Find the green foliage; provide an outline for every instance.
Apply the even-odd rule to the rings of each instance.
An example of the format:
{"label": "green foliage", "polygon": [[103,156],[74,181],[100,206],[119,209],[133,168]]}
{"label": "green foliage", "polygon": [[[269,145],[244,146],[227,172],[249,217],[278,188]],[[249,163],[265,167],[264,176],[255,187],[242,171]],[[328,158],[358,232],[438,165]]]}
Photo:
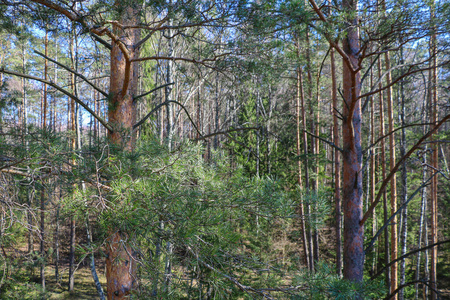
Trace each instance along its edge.
{"label": "green foliage", "polygon": [[[116,178],[109,183],[113,190],[101,200],[95,189],[88,192],[77,191],[75,199],[66,201],[66,209],[77,214],[81,212],[97,215],[98,224],[97,235],[106,237],[111,227],[131,234],[131,243],[140,254],[142,278],[152,279],[147,286],[144,280],[141,293],[152,293],[155,278],[160,284],[159,294],[167,293],[162,275],[164,271],[164,261],[169,260],[174,266],[174,277],[180,279],[180,284],[174,284],[170,292],[171,297],[209,288],[222,297],[232,290],[235,295],[243,293],[221,275],[221,272],[237,278],[245,284],[254,285],[273,285],[282,278],[282,274],[275,271],[265,274],[255,274],[253,270],[267,268],[268,258],[260,250],[270,246],[271,222],[278,218],[292,215],[294,202],[285,193],[281,182],[268,178],[246,178],[240,172],[229,174],[226,161],[210,165],[206,165],[201,155],[202,150],[199,146],[184,144],[172,153],[156,141],[141,142],[138,148],[132,153],[115,152],[103,157],[98,164],[99,176]],[[198,283],[194,287],[182,283],[190,277]],[[103,209],[92,209],[101,206],[102,201],[106,204]],[[166,245],[172,245],[174,251],[169,251]]]}
{"label": "green foliage", "polygon": [[313,274],[303,273],[295,277],[294,283],[304,287],[302,293],[291,298],[294,299],[337,299],[341,300],[360,299],[379,299],[386,293],[383,282],[379,281],[364,280],[362,283],[353,282],[345,280],[336,276],[334,270],[329,267],[326,263],[321,262],[316,266],[316,270]]}
{"label": "green foliage", "polygon": [[[25,269],[23,267],[23,262],[17,260],[11,261],[1,256],[0,261],[0,273],[1,277],[0,288],[0,299],[9,300],[30,300],[42,298],[45,298],[45,292],[43,292],[40,284],[34,281],[37,278],[30,277],[30,273]],[[39,261],[37,260],[31,263],[38,265]]]}

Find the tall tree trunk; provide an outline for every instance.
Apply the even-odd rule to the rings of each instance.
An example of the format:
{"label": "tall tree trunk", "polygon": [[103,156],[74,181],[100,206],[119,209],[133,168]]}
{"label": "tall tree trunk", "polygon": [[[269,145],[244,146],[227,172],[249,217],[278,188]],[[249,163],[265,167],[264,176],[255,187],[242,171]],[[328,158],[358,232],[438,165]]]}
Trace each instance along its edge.
{"label": "tall tree trunk", "polygon": [[[297,90],[296,99],[296,141],[298,161],[298,183],[300,188],[304,187],[303,186],[302,179],[302,169],[300,157],[301,153],[300,117],[300,103],[303,98],[303,92],[300,65],[297,68],[297,82],[296,86]],[[298,213],[300,222],[301,240],[303,246],[304,258],[305,265],[308,266],[310,265],[309,261],[309,257],[306,234],[304,205],[302,200],[300,200],[298,206]],[[299,51],[298,44],[297,44],[297,55]]]}
{"label": "tall tree trunk", "polygon": [[[40,251],[42,262],[40,268],[41,285],[44,292],[46,287],[45,276],[45,183],[46,182],[42,181],[41,193],[40,206],[40,229],[41,233],[40,240]],[[43,131],[47,131],[47,86],[48,85],[44,84],[43,91],[43,97],[42,101],[43,105],[42,120],[42,127]],[[46,30],[44,41],[45,52],[45,56],[48,57],[48,31]],[[48,62],[45,58],[44,67],[44,79],[47,80],[48,78]]]}
{"label": "tall tree trunk", "polygon": [[[389,142],[390,164],[390,171],[392,171],[396,163],[395,146],[395,141],[393,113],[393,105],[392,88],[388,87],[386,90],[387,98],[388,114]],[[392,220],[390,243],[391,241],[391,255],[390,259],[393,260],[397,259],[398,253],[398,246],[397,219],[395,216]],[[390,215],[394,214],[397,210],[397,197],[396,176],[395,173],[390,181]],[[392,293],[398,288],[398,263],[394,263],[391,267],[391,276],[390,293]],[[389,51],[385,55],[385,63],[387,72],[386,79],[386,85],[388,86],[391,84],[390,59]],[[396,294],[392,298],[396,300],[398,295]]]}
{"label": "tall tree trunk", "polygon": [[[336,249],[336,269],[338,276],[342,276],[342,211],[341,206],[340,183],[340,154],[338,149],[334,149],[334,172],[335,194],[334,193],[335,201],[335,215]],[[332,97],[333,107],[335,111],[333,111],[333,141],[336,146],[339,147],[339,132],[338,127],[339,127],[337,115],[338,108],[337,103],[337,93],[336,70],[335,64],[334,47],[330,51],[331,66],[332,92]]]}
{"label": "tall tree trunk", "polygon": [[[120,22],[123,27],[130,26],[131,28],[122,29],[117,25],[113,24],[113,33],[117,36],[122,36],[121,42],[112,41],[111,60],[110,90],[111,98],[108,113],[108,119],[114,130],[107,133],[112,143],[118,146],[124,147],[126,151],[130,151],[134,148],[135,140],[135,135],[132,128],[136,121],[136,107],[132,97],[137,93],[138,75],[138,64],[130,62],[133,59],[139,57],[139,48],[134,47],[140,37],[140,30],[133,27],[132,26],[138,24],[138,4],[129,2],[122,3],[118,1],[116,5],[119,10],[122,14]],[[106,249],[106,271],[108,299],[125,299],[135,287],[136,283],[136,264],[133,254],[133,250],[128,243],[129,238],[127,233],[111,227]]]}
{"label": "tall tree trunk", "polygon": [[[435,26],[433,26],[433,32],[431,37],[430,46],[431,67],[430,74],[430,91],[429,95],[431,101],[430,105],[431,113],[431,122],[433,127],[438,121],[438,89],[437,66],[437,46]],[[438,221],[437,214],[438,216],[437,204],[438,176],[433,176],[431,183],[431,194],[430,203],[431,213],[430,217],[431,221],[431,243],[433,244],[437,242],[438,232]],[[430,272],[431,290],[431,296],[432,300],[438,299],[435,291],[437,291],[437,269],[436,271],[437,263],[437,248],[436,246],[431,249],[431,268]],[[433,143],[431,147],[432,150],[431,155],[431,172],[438,170],[438,151],[439,153],[438,143]],[[435,13],[435,6],[433,0],[430,7],[430,21],[434,23]],[[437,138],[432,137],[432,141]]]}
{"label": "tall tree trunk", "polygon": [[54,244],[55,250],[55,280],[57,284],[60,284],[59,262],[60,258],[60,250],[59,252],[60,244],[59,236],[60,218],[60,206],[61,196],[62,192],[60,190],[60,194],[57,200],[58,202],[56,209],[55,224]]}
{"label": "tall tree trunk", "polygon": [[[299,67],[299,80],[301,91],[300,89],[301,95],[301,107],[302,129],[303,149],[305,160],[305,185],[304,187],[306,192],[309,192],[310,187],[309,170],[308,147],[308,141],[306,132],[307,128],[306,121],[306,112],[305,101],[303,91],[303,84],[302,71]],[[309,255],[309,270],[312,271],[314,270],[314,264],[313,253],[311,247],[311,237],[310,230],[307,230],[306,237],[306,243],[305,243],[308,248],[307,254]],[[308,202],[306,205],[306,214],[309,218],[311,214],[311,208]],[[303,202],[303,196],[301,200]]]}
{"label": "tall tree trunk", "polygon": [[[380,90],[379,97],[380,123],[380,137],[385,137],[385,128],[384,105],[383,94]],[[389,239],[389,231],[387,226],[384,231],[384,264],[386,265],[390,262]],[[381,154],[381,163],[382,173],[381,177],[383,181],[386,177],[386,167],[385,140],[386,139],[382,138],[380,142]],[[386,224],[388,219],[388,206],[386,193],[387,192],[383,191],[383,224]],[[389,287],[391,283],[390,280],[390,274],[389,269],[386,269],[386,279],[385,277],[387,287]],[[382,69],[381,62],[380,58],[378,61],[378,74],[381,78]],[[378,88],[382,87],[381,81]]]}
{"label": "tall tree trunk", "polygon": [[[256,77],[254,84],[257,86],[256,91],[255,109],[256,113],[256,127],[259,127],[260,109],[260,86],[261,88],[259,77]],[[256,131],[256,175],[259,179],[260,175],[260,131],[258,128]],[[257,234],[259,230],[259,217],[257,213],[256,217],[257,223]]]}
{"label": "tall tree trunk", "polygon": [[[309,27],[307,27],[305,33],[306,45],[305,52],[306,58],[306,62],[307,86],[307,96],[309,101],[310,117],[310,127],[309,129],[311,133],[315,132],[314,108],[313,97],[313,90],[312,69],[311,56],[309,34]],[[311,204],[307,204],[308,215],[310,220],[310,225],[308,228],[308,241],[310,256],[311,271],[313,271],[317,254],[317,249],[315,249],[315,241],[314,243],[315,230],[312,225],[313,216]],[[313,176],[312,177],[310,188],[314,191],[317,191],[317,183],[315,178],[316,174],[309,174]],[[316,154],[315,147],[315,141],[311,140],[310,146],[311,148],[311,155],[314,159]],[[307,130],[306,122],[303,130]],[[309,192],[309,183],[308,185],[307,192]],[[308,144],[305,144],[305,147],[308,147]],[[304,159],[308,159],[306,155]]]}
{"label": "tall tree trunk", "polygon": [[[424,231],[426,219],[426,215],[427,193],[427,186],[425,185],[422,190],[421,199],[419,225],[418,243],[417,247],[420,248],[422,247],[422,242],[424,239],[423,234],[424,236]],[[426,182],[427,174],[427,145],[425,145],[425,148],[422,154],[422,183]],[[416,266],[415,281],[419,281],[420,276],[421,258],[421,252],[418,252],[417,257]],[[415,282],[415,299],[418,299],[419,293],[419,284]],[[426,242],[423,244],[427,244]]]}
{"label": "tall tree trunk", "polygon": [[[319,155],[319,139],[317,138],[313,140],[315,147],[314,145],[315,161],[315,192],[318,193],[319,185],[319,174],[320,170]],[[319,260],[319,245],[318,230],[318,226],[316,221],[317,215],[315,212],[312,217],[314,218],[314,225],[315,223],[313,234],[313,238],[314,260],[316,264]],[[320,130],[319,126],[320,118],[320,100],[319,89],[317,89],[317,95],[316,120],[317,124],[315,126],[315,135],[318,136],[320,135]],[[314,210],[317,211],[318,209],[318,204],[316,201],[314,204]],[[316,83],[319,84],[319,78]],[[318,79],[320,75],[318,72]]]}
{"label": "tall tree trunk", "polygon": [[[375,199],[376,179],[376,158],[374,146],[375,140],[375,95],[371,97],[370,102],[370,143],[371,147],[370,152],[370,192],[369,190],[370,195],[370,199],[371,205]],[[375,236],[377,229],[377,216],[375,208],[374,210],[372,220],[372,236]],[[376,273],[377,251],[373,251],[373,255],[371,269],[371,273],[374,274]],[[373,70],[371,70],[370,81],[370,86],[374,85],[373,84],[373,76],[374,78]]]}
{"label": "tall tree trunk", "polygon": [[[173,107],[172,103],[167,102],[166,106],[167,118],[167,135],[169,151],[171,151],[174,128]],[[166,83],[170,83],[173,82],[173,63],[172,59],[167,61],[166,78]],[[168,40],[168,57],[172,57],[174,53],[174,48],[173,43],[172,32],[170,28],[167,30]],[[174,100],[172,98],[172,85],[167,85],[165,88],[165,100],[168,101]],[[173,21],[170,17],[169,23],[169,27],[172,26]]]}
{"label": "tall tree trunk", "polygon": [[[401,133],[400,156],[404,157],[406,153],[406,144],[405,117],[405,104],[404,83],[405,82],[401,81],[400,86],[400,90],[399,105],[400,109],[399,113],[399,117],[402,128]],[[407,251],[407,231],[408,211],[407,205],[403,210],[401,216],[401,227],[400,234],[401,256],[405,255]],[[407,173],[406,160],[404,160],[402,164],[401,175],[402,190],[401,195],[401,204],[403,205],[407,200]],[[403,286],[406,281],[406,261],[404,258],[400,263],[400,285]],[[400,300],[404,300],[404,289],[401,289],[398,294]],[[403,52],[403,48],[401,48],[400,53],[401,64],[404,64]]]}
{"label": "tall tree trunk", "polygon": [[[75,245],[76,239],[75,235],[76,231],[76,222],[73,214],[70,218],[69,228],[70,226],[69,249],[69,264],[68,285],[68,289],[71,293],[74,289],[74,280],[75,258]],[[70,121],[72,134],[71,139],[71,149],[74,153],[77,148],[77,138],[78,132],[77,127],[76,106],[75,101],[72,97],[70,100]],[[72,31],[72,35],[70,39],[70,48],[71,66],[73,70],[76,70],[76,50],[77,44],[75,28],[73,25]],[[70,85],[73,96],[77,93],[75,76],[72,72],[70,75]],[[77,161],[73,159],[71,162],[74,167]],[[76,188],[76,182],[72,186],[74,192]]]}
{"label": "tall tree trunk", "polygon": [[343,187],[344,223],[344,278],[353,281],[362,282],[363,278],[364,251],[363,247],[364,237],[364,227],[360,223],[363,214],[362,191],[362,176],[361,172],[362,162],[361,135],[361,111],[359,98],[361,81],[360,74],[357,70],[358,64],[358,54],[360,49],[359,40],[358,17],[355,15],[357,11],[357,2],[352,0],[343,0],[343,8],[350,14],[346,22],[348,27],[347,32],[347,36],[343,40],[343,49],[347,57],[343,59],[343,94],[344,98],[343,111],[343,129],[342,133],[343,157]]}
{"label": "tall tree trunk", "polygon": [[[25,147],[26,153],[29,153],[29,144],[28,139],[25,138],[28,136],[28,100],[26,92],[26,83],[25,78],[21,78],[22,101],[22,105],[23,105],[21,117],[22,120],[21,123],[23,127],[24,134],[22,140]],[[27,242],[28,246],[27,249],[28,253],[32,253],[34,251],[33,232],[32,228],[33,224],[33,215],[31,210],[33,203],[34,193],[30,189],[26,189],[27,203],[29,207],[27,211],[27,217],[28,233]],[[25,49],[26,48],[22,47],[22,71],[25,75],[26,69],[26,62]],[[27,167],[27,171],[30,172],[29,167]]]}

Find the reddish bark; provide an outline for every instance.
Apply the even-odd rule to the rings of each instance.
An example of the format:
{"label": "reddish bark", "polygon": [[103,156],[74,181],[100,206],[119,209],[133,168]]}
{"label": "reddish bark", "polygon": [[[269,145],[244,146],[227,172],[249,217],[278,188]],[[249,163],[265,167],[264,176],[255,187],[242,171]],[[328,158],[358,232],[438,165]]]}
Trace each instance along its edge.
{"label": "reddish bark", "polygon": [[107,295],[109,300],[126,299],[136,285],[136,264],[132,256],[132,251],[127,244],[127,234],[116,232],[108,239],[106,265],[107,289]]}
{"label": "reddish bark", "polygon": [[[343,114],[343,129],[342,133],[343,155],[342,194],[344,216],[344,278],[353,281],[361,282],[363,279],[363,268],[364,260],[363,238],[364,229],[362,219],[363,212],[362,193],[362,179],[361,168],[362,164],[361,131],[360,87],[361,83],[359,62],[358,55],[360,49],[359,38],[358,19],[355,13],[357,10],[357,2],[350,0],[344,0],[342,4],[343,9],[347,11],[347,34],[343,41],[343,45],[342,49],[333,39],[326,35],[329,42],[343,58]],[[308,0],[318,16],[323,22],[328,23],[327,19],[314,0]]]}
{"label": "reddish bark", "polygon": [[[138,67],[137,63],[132,63],[130,59],[139,58],[139,49],[133,46],[138,42],[141,32],[137,29],[122,29],[116,23],[113,27],[113,35],[121,37],[121,40],[112,40],[111,63],[110,90],[110,101],[108,111],[108,119],[113,129],[108,135],[112,143],[129,151],[133,149],[135,144],[135,135],[133,132],[133,126],[136,122],[136,107],[132,97],[137,93],[138,75]],[[128,235],[111,228],[113,232],[107,242],[106,276],[107,280],[107,291],[108,299],[125,299],[130,293],[136,285],[136,265],[133,256],[133,252],[131,248],[127,243]],[[138,24],[138,9],[132,4],[128,3],[127,6],[121,9],[122,13],[121,25],[126,26]]]}
{"label": "reddish bark", "polygon": [[[344,224],[344,278],[354,281],[361,282],[363,278],[364,251],[363,247],[364,235],[363,225],[359,223],[362,217],[363,212],[362,189],[362,175],[360,171],[362,162],[361,137],[361,114],[359,97],[360,93],[360,74],[357,70],[358,64],[358,58],[357,54],[360,48],[359,41],[359,31],[357,25],[357,18],[347,21],[353,26],[349,26],[347,36],[343,41],[343,49],[346,55],[343,62],[343,94],[344,98],[343,111],[343,171],[342,184],[343,188]],[[356,11],[356,2],[349,0],[343,1],[343,7],[350,11]]]}

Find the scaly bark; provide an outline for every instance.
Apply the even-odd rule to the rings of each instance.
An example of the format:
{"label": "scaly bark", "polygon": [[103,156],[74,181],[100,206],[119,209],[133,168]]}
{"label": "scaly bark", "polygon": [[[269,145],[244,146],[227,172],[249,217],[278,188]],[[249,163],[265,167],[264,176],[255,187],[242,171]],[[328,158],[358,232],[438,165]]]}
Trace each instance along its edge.
{"label": "scaly bark", "polygon": [[349,0],[344,0],[342,4],[344,10],[348,12],[348,17],[346,21],[347,27],[347,36],[343,40],[343,49],[347,57],[343,57],[343,129],[342,133],[343,159],[343,183],[344,227],[344,278],[353,281],[362,282],[363,278],[364,250],[363,251],[364,233],[364,227],[360,223],[363,214],[362,191],[362,176],[361,172],[362,162],[361,135],[361,112],[359,99],[361,82],[360,73],[358,69],[358,54],[360,49],[359,38],[358,17],[354,14],[357,10],[357,1]]}
{"label": "scaly bark", "polygon": [[[111,99],[109,105],[108,116],[109,122],[113,127],[114,131],[109,131],[108,135],[112,143],[129,151],[133,150],[135,143],[135,135],[132,128],[136,121],[136,108],[132,97],[137,94],[138,76],[138,65],[129,60],[139,57],[139,48],[134,47],[140,36],[140,30],[135,28],[122,29],[117,24],[113,24],[113,31],[114,35],[123,37],[120,41],[116,40],[112,41],[111,59],[110,92]],[[128,243],[128,233],[112,228],[107,242],[106,251],[107,255],[106,262],[107,294],[109,300],[115,300],[126,299],[136,285],[136,264],[133,255],[133,250]],[[121,4],[117,1],[116,5],[122,13],[120,22],[122,26],[130,26],[138,24],[138,18],[139,14],[137,4],[127,3]]]}

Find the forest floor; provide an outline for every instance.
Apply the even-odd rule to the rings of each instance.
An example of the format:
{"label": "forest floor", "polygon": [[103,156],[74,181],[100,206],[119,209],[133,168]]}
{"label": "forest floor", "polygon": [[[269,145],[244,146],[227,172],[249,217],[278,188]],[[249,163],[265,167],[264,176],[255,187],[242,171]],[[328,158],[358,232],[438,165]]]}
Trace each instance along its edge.
{"label": "forest floor", "polygon": [[[89,258],[79,261],[75,273],[75,284],[73,293],[68,291],[68,274],[69,266],[67,257],[69,253],[61,253],[61,258],[59,264],[59,282],[56,281],[55,272],[55,263],[48,263],[45,269],[46,285],[46,292],[44,298],[50,300],[69,299],[98,299],[98,296],[93,278],[88,263]],[[0,289],[0,299],[41,299],[39,290],[41,286],[38,262],[33,262],[33,255],[27,254],[26,246],[22,246],[14,249],[4,249],[6,254],[10,261],[14,260],[15,262],[9,271],[9,277],[13,278],[16,285],[13,289],[12,293],[16,293],[15,297],[11,298],[2,294],[2,290]],[[441,299],[450,299],[450,251],[446,249],[441,249],[440,262],[438,269],[438,283]],[[97,257],[96,262],[96,269],[98,277],[104,289],[106,286],[105,267],[104,260]],[[283,252],[291,248],[283,243],[278,246]],[[35,245],[34,249],[38,249],[38,245]]]}
{"label": "forest floor", "polygon": [[[47,264],[45,268],[46,288],[45,296],[43,298],[51,300],[66,299],[99,299],[95,284],[88,264],[89,258],[87,258],[75,266],[74,279],[74,291],[68,292],[69,280],[69,271],[68,256],[65,252],[61,257],[59,264],[59,279],[57,283],[55,273],[56,267],[54,263]],[[0,299],[8,299],[12,296],[16,299],[21,299],[20,297],[24,297],[23,299],[39,299],[41,294],[41,285],[39,264],[35,259],[37,254],[28,254],[25,246],[12,249],[4,249],[10,263],[8,277],[11,278],[10,289],[15,290],[11,296],[3,295],[0,289]],[[97,274],[102,285],[102,288],[106,286],[105,268],[104,264],[100,259],[96,259],[96,268]],[[38,245],[35,245],[35,249],[38,249]]]}
{"label": "forest floor", "polygon": [[[46,287],[48,294],[48,299],[52,300],[63,299],[98,299],[98,295],[96,289],[89,267],[81,267],[75,271],[75,284],[73,293],[68,291],[68,270],[62,270],[62,278],[60,278],[60,284],[56,283],[56,279],[54,275],[54,266],[48,266],[46,269]],[[103,273],[98,271],[99,279],[102,284],[102,286],[106,286],[106,279]]]}

